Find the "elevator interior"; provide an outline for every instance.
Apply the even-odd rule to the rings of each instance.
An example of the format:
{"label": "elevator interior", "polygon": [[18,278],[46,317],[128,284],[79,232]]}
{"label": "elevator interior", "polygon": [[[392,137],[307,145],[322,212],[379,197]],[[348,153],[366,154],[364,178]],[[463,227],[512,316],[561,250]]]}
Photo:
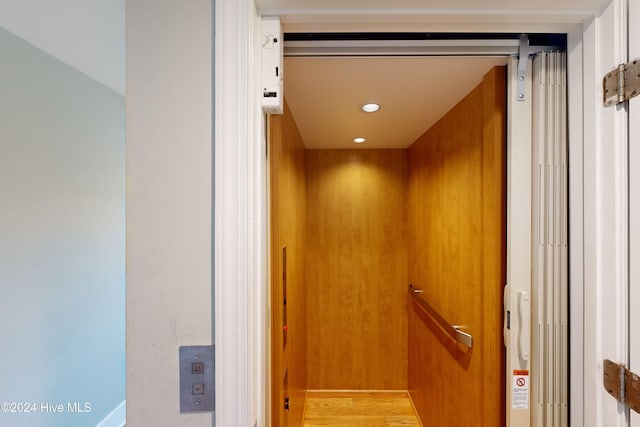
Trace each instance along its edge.
{"label": "elevator interior", "polygon": [[[422,421],[437,424],[455,419],[455,425],[471,425],[480,418],[488,425],[501,425],[504,411],[504,373],[501,296],[504,276],[505,137],[506,103],[505,57],[367,58],[286,58],[285,63],[285,114],[269,118],[269,138],[271,218],[272,384],[272,425],[300,426],[306,390],[408,390]],[[443,316],[473,332],[474,348],[467,348],[451,340],[433,320],[407,296],[408,283],[422,290],[432,306]],[[382,105],[376,113],[364,113],[359,108],[370,101]],[[355,137],[366,137],[365,143],[354,144]],[[465,399],[465,409],[460,411],[458,399]]]}

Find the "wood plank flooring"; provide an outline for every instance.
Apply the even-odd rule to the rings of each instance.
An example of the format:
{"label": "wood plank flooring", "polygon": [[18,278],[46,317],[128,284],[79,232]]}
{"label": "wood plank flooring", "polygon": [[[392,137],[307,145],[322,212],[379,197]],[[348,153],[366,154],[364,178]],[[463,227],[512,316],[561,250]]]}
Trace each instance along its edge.
{"label": "wood plank flooring", "polygon": [[421,427],[412,405],[406,392],[369,392],[309,391],[307,395],[303,427],[323,426],[344,427],[383,427],[388,426]]}

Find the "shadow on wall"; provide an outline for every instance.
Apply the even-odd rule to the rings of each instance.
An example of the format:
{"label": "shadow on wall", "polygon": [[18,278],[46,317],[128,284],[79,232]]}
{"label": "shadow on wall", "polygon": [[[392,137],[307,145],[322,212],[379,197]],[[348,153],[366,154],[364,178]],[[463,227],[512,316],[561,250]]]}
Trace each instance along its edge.
{"label": "shadow on wall", "polygon": [[[122,417],[125,394],[125,98],[0,28],[0,57],[4,59],[0,74],[0,330],[3,342],[0,358],[0,402],[5,402],[0,413],[0,425],[23,426],[45,426],[96,425],[119,408]],[[105,426],[124,424],[122,420]]]}

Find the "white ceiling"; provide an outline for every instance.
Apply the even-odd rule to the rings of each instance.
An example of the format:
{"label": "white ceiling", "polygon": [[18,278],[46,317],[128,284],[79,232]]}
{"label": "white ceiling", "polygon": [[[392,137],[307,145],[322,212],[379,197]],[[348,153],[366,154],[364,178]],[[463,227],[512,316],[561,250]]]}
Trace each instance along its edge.
{"label": "white ceiling", "polygon": [[[484,74],[494,66],[506,64],[506,58],[432,57],[416,57],[404,58],[383,57],[379,58],[286,58],[284,66],[284,95],[307,148],[406,148],[412,143],[468,93],[481,82]],[[377,113],[363,113],[359,107],[366,102],[378,102],[382,107]],[[352,140],[356,137],[364,137],[368,140],[363,144],[354,144]]]}

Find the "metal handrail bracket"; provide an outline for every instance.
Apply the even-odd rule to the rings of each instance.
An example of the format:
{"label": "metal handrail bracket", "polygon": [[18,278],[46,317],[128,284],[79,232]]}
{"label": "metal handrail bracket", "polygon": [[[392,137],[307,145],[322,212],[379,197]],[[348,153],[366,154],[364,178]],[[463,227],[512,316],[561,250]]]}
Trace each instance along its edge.
{"label": "metal handrail bracket", "polygon": [[471,348],[473,344],[473,338],[471,334],[461,330],[462,326],[456,325],[452,325],[443,318],[421,295],[425,291],[420,289],[414,288],[411,283],[408,288],[408,292],[414,299],[436,322],[449,336],[459,343]]}

